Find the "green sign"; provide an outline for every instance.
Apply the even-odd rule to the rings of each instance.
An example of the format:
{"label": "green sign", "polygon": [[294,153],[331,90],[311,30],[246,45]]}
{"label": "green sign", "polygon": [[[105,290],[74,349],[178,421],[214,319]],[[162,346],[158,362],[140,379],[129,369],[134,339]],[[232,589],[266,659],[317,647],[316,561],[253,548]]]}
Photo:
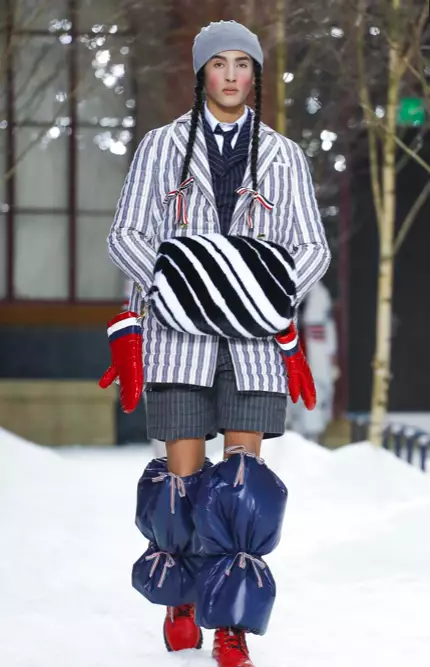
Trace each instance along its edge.
{"label": "green sign", "polygon": [[397,120],[398,125],[407,126],[420,126],[424,124],[426,119],[426,111],[424,101],[423,99],[414,97],[407,97],[400,100],[398,111]]}

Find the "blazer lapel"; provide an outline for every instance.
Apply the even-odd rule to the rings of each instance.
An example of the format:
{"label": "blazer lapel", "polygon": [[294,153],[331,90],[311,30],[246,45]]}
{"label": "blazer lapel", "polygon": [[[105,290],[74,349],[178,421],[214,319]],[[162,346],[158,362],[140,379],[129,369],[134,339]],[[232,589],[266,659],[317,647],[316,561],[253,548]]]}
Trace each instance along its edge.
{"label": "blazer lapel", "polygon": [[[217,213],[215,198],[212,184],[212,180],[201,118],[199,119],[192,157],[189,169],[189,175],[192,175],[195,179],[196,184],[202,191]],[[191,113],[189,112],[180,118],[174,123],[173,134],[172,134],[174,143],[185,159],[190,127]]]}
{"label": "blazer lapel", "polygon": [[[278,151],[278,144],[274,130],[263,124],[260,127],[259,139],[260,137],[257,173],[260,185],[264,178]],[[252,202],[250,194],[245,194],[238,197],[235,209],[232,218],[229,230],[229,234],[233,232],[234,228],[246,213]],[[247,165],[242,185],[242,187],[248,188],[252,188],[252,181],[250,165],[251,161],[251,152],[252,142],[250,142]]]}

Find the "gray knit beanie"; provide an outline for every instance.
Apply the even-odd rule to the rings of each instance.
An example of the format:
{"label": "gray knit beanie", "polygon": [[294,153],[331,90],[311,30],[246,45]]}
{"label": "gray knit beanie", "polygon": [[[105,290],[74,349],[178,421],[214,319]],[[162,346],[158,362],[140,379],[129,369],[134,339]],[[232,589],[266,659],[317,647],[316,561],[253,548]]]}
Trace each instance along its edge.
{"label": "gray knit beanie", "polygon": [[264,59],[262,49],[257,36],[247,28],[241,24],[234,21],[222,21],[218,22],[213,22],[203,28],[195,38],[193,46],[193,60],[194,72],[197,73],[211,58],[224,51],[233,50],[242,51],[258,62],[262,68]]}

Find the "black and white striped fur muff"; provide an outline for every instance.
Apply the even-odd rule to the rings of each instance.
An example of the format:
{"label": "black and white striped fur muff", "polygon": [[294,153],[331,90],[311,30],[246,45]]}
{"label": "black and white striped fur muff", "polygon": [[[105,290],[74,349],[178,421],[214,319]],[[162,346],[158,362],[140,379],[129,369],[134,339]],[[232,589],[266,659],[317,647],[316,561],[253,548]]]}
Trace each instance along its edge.
{"label": "black and white striped fur muff", "polygon": [[286,329],[294,318],[296,299],[296,274],[293,260],[285,248],[268,241],[247,237],[229,236],[214,233],[185,237],[174,237],[162,243],[159,248],[154,271],[154,281],[148,295],[150,307],[161,325],[194,335],[215,335],[231,338],[259,338],[268,337]]}

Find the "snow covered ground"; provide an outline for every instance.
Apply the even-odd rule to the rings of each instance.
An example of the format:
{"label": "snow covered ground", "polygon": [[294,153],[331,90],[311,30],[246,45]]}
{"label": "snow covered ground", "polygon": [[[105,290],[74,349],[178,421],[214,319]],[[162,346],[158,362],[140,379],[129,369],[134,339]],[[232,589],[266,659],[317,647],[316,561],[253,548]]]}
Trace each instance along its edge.
{"label": "snow covered ground", "polygon": [[[286,482],[290,492],[283,540],[276,552],[267,558],[278,583],[278,597],[269,630],[264,638],[250,637],[249,644],[256,667],[426,667],[430,664],[430,477],[386,452],[361,444],[330,452],[291,434],[264,444],[264,458]],[[164,609],[152,606],[130,587],[130,567],[147,546],[134,524],[136,482],[151,453],[150,448],[53,451],[35,446],[0,430],[0,666],[6,667],[211,667],[211,633],[206,633],[203,651],[173,655],[165,653],[161,631]]]}

